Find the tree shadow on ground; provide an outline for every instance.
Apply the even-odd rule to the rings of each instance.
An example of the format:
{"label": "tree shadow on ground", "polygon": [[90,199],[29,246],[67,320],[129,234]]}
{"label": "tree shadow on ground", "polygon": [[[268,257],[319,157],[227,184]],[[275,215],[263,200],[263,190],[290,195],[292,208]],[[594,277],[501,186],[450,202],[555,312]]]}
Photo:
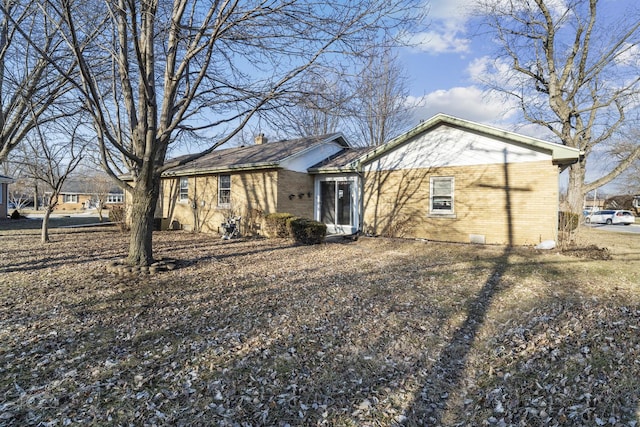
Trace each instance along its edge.
{"label": "tree shadow on ground", "polygon": [[454,391],[460,388],[465,373],[467,360],[476,339],[478,331],[482,326],[488,310],[496,294],[502,291],[505,285],[500,281],[508,266],[509,249],[507,248],[502,256],[495,260],[495,267],[484,284],[477,296],[469,300],[465,307],[466,317],[463,323],[455,332],[440,354],[436,362],[431,368],[423,388],[405,412],[406,419],[405,424],[410,426],[419,425],[441,425],[449,397],[454,395]]}
{"label": "tree shadow on ground", "polygon": [[[579,393],[565,398],[568,402],[587,392],[586,386],[564,390],[561,382],[572,388],[577,376],[602,375],[609,388],[590,392],[595,403],[565,414],[548,404],[548,416],[592,424],[595,414],[605,414],[605,401],[630,397],[629,406],[639,403],[628,391],[639,388],[640,366],[630,363],[616,375],[599,368],[580,351],[587,343],[580,329],[563,330],[563,323],[585,324],[585,333],[608,335],[607,321],[631,323],[640,313],[640,305],[626,307],[629,312],[603,319],[604,324],[586,322],[587,311],[616,310],[615,303],[586,306],[567,287],[518,306],[533,313],[525,317],[504,313],[509,323],[489,338],[481,329],[498,316],[493,310],[514,286],[513,276],[526,281],[541,268],[550,276],[562,277],[563,261],[536,265],[535,255],[521,253],[518,264],[506,262],[510,253],[488,248],[382,240],[356,242],[348,252],[346,246],[292,247],[265,241],[225,244],[196,236],[169,236],[189,258],[195,257],[188,247],[212,251],[226,258],[223,265],[200,262],[176,272],[121,280],[86,265],[49,268],[46,274],[60,279],[48,285],[36,281],[1,312],[3,376],[0,391],[7,401],[5,420],[24,425],[67,419],[98,424],[271,425],[478,425],[498,414],[499,406],[535,426],[544,424],[538,403],[544,395],[536,385]],[[553,356],[553,348],[542,345],[541,336],[556,331],[568,342],[559,348],[573,357],[567,365],[561,357],[550,368],[542,362]],[[625,364],[640,352],[637,338],[627,349],[608,343],[609,350],[592,348],[589,353],[608,363],[617,361],[615,353],[626,350]],[[622,422],[635,419],[628,412],[608,412]],[[496,348],[496,352],[478,352],[478,346]],[[545,370],[559,376],[545,379],[540,373]],[[161,254],[172,247],[169,243],[159,245]],[[74,271],[82,271],[83,278],[71,280]],[[486,373],[482,368],[499,370],[503,375]],[[501,401],[495,389],[511,397]],[[475,387],[467,387],[467,380],[475,379]]]}

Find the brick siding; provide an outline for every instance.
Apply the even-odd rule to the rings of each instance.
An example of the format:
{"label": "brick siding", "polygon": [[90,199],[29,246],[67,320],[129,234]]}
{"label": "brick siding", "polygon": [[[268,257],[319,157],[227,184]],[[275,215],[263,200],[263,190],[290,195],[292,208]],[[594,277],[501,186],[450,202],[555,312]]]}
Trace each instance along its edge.
{"label": "brick siding", "polygon": [[178,201],[179,178],[167,178],[162,180],[162,194],[157,215],[164,218],[164,226],[169,228],[174,221],[181,228],[188,230],[198,229],[204,232],[221,232],[220,225],[227,216],[243,216],[241,227],[243,234],[261,234],[263,215],[276,212],[287,212],[300,216],[313,217],[313,178],[307,174],[284,170],[264,170],[260,171],[231,173],[231,204],[227,206],[218,206],[218,175],[212,175],[189,177],[189,201]]}
{"label": "brick siding", "polygon": [[[364,208],[364,231],[376,234],[457,242],[470,242],[472,235],[483,237],[486,243],[523,245],[536,244],[543,240],[557,239],[558,169],[549,162],[501,164],[380,172],[372,172],[365,175]],[[433,176],[452,176],[455,180],[453,217],[438,217],[429,214],[430,180]]]}

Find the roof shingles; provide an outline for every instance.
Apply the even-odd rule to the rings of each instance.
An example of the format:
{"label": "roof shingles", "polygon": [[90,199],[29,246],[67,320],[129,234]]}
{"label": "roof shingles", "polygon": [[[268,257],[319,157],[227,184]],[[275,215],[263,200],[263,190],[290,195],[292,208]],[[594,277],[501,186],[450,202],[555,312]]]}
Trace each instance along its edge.
{"label": "roof shingles", "polygon": [[[269,167],[276,167],[283,161],[312,147],[317,144],[327,141],[341,140],[345,146],[347,145],[340,133],[318,136],[271,142],[255,145],[216,150],[204,156],[180,166],[172,167],[164,175],[181,175],[238,169]],[[170,159],[167,163],[171,163]]]}

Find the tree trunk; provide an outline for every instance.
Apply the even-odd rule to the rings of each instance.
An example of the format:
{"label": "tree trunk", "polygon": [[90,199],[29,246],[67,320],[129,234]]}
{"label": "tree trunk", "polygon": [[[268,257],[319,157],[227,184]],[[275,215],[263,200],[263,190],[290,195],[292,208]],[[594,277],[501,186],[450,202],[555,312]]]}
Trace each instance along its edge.
{"label": "tree trunk", "polygon": [[568,205],[571,212],[579,214],[582,212],[584,205],[584,197],[585,161],[586,160],[582,159],[579,162],[570,166],[569,173],[567,200]]}
{"label": "tree trunk", "polygon": [[38,191],[37,184],[34,188],[33,202],[34,206],[34,210],[36,210],[37,211],[39,207],[38,200]]}
{"label": "tree trunk", "polygon": [[141,179],[137,182],[135,187],[132,192],[132,200],[130,216],[131,226],[131,231],[129,253],[127,261],[130,265],[143,266],[147,266],[153,263],[152,242],[152,237],[154,226],[154,215],[158,198],[160,181],[159,177],[155,178]]}
{"label": "tree trunk", "polygon": [[48,232],[49,228],[49,220],[52,209],[50,206],[46,206],[44,216],[42,221],[41,236],[41,242],[43,243],[47,243],[50,241]]}

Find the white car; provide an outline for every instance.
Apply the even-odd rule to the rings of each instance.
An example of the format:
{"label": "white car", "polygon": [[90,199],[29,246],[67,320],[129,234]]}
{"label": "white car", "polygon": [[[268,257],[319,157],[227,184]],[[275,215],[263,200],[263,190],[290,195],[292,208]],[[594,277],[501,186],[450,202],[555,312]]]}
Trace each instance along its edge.
{"label": "white car", "polygon": [[631,211],[623,210],[601,210],[595,212],[590,215],[585,219],[586,223],[601,224],[622,224],[627,225],[635,223],[635,218]]}

